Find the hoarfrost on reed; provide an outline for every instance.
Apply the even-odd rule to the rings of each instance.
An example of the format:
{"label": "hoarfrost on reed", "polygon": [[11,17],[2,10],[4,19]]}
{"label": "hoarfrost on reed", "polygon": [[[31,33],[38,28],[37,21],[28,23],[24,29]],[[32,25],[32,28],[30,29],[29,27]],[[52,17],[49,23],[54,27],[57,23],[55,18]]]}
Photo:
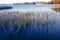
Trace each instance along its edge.
{"label": "hoarfrost on reed", "polygon": [[[29,30],[33,31],[33,30],[37,31],[40,30],[44,30],[46,32],[48,29],[49,25],[52,25],[56,23],[56,19],[55,16],[57,16],[53,14],[55,13],[52,13],[48,12],[50,13],[46,12],[38,12],[40,11],[35,12],[31,11],[33,12],[26,12],[18,11],[15,11],[11,12],[4,12],[0,14],[0,26],[1,30],[0,31],[4,29],[4,30],[8,30],[9,32],[13,32],[15,29],[15,33],[16,32],[20,30],[24,30],[27,28],[28,29],[29,27]],[[23,29],[21,29],[21,28],[22,28]],[[31,28],[31,29],[30,30],[30,28]]]}

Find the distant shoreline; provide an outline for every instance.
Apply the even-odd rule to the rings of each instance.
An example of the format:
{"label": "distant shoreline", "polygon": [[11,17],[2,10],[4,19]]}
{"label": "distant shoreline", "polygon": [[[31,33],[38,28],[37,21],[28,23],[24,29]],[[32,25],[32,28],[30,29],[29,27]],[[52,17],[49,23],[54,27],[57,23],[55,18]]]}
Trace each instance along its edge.
{"label": "distant shoreline", "polygon": [[60,4],[37,4],[35,5],[42,6],[60,6]]}

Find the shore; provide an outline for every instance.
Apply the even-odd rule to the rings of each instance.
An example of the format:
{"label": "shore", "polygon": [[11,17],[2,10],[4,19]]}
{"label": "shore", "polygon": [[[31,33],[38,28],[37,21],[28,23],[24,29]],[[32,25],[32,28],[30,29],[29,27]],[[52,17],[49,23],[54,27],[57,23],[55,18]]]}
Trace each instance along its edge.
{"label": "shore", "polygon": [[53,8],[51,9],[57,12],[60,12],[60,4],[35,4],[38,6],[54,6],[58,7],[59,5],[59,8]]}
{"label": "shore", "polygon": [[35,4],[38,6],[60,6],[60,4]]}

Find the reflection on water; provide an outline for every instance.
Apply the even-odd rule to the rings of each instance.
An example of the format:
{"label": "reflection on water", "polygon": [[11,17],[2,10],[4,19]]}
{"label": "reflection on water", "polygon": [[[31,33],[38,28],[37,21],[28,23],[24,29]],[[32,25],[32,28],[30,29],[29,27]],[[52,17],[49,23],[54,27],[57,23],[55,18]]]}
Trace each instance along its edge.
{"label": "reflection on water", "polygon": [[60,12],[60,8],[53,8],[51,9],[57,11],[55,12]]}
{"label": "reflection on water", "polygon": [[[38,40],[39,39],[44,40],[44,39],[48,40],[57,39],[55,40],[60,39],[60,34],[59,36],[60,32],[60,20],[59,16],[60,18],[60,13],[58,13],[52,10],[47,8],[43,9],[44,8],[40,9],[37,10],[37,8],[35,9],[36,11],[31,10],[29,11],[25,11],[26,9],[24,11],[18,10],[20,11],[13,11],[7,12],[5,11],[0,13],[0,39],[3,40],[13,40],[11,39],[16,40],[21,40],[19,39],[24,40],[24,39],[28,40],[26,39],[30,40],[28,39],[35,40],[33,39]],[[31,9],[32,9],[32,8],[31,7]]]}

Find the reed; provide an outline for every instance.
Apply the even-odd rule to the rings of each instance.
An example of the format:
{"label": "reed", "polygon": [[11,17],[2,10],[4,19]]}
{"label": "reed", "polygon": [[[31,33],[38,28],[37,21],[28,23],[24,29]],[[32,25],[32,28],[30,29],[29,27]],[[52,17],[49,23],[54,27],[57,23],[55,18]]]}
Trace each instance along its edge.
{"label": "reed", "polygon": [[[0,34],[1,34],[1,36],[0,36],[1,39],[1,36],[2,36],[3,39],[7,38],[6,39],[12,39],[12,38],[15,39],[15,36],[18,39],[20,37],[24,36],[24,35],[28,35],[23,33],[28,33],[29,34],[30,33],[36,32],[41,34],[49,33],[49,28],[52,31],[54,29],[54,30],[59,30],[56,28],[57,24],[56,23],[57,23],[56,15],[53,12],[50,12],[48,13],[48,12],[39,12],[38,10],[37,12],[33,12],[32,10],[31,12],[23,12],[23,11],[2,12],[2,13],[0,13]],[[56,31],[57,32],[57,31]],[[3,34],[4,34],[4,35]],[[2,35],[3,35],[3,36]],[[19,36],[20,35],[20,36]]]}

